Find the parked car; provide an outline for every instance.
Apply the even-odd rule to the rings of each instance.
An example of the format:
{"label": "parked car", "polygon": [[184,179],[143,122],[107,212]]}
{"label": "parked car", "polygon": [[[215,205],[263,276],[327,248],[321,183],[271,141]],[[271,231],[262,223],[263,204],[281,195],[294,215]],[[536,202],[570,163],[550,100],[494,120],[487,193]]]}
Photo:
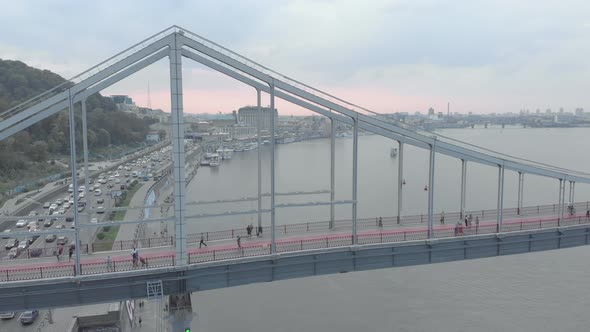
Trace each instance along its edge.
{"label": "parked car", "polygon": [[28,229],[35,228],[38,226],[37,221],[30,221],[27,225],[27,227]]}
{"label": "parked car", "polygon": [[26,311],[21,314],[19,319],[22,325],[23,324],[24,325],[31,324],[36,320],[39,315],[39,314],[38,310],[34,310],[30,311]]}
{"label": "parked car", "polygon": [[47,219],[43,224],[44,227],[51,227],[53,224],[53,219]]}
{"label": "parked car", "polygon": [[8,240],[5,246],[6,249],[8,250],[13,248],[17,246],[18,246],[18,240],[14,238],[12,238]]}
{"label": "parked car", "polygon": [[29,245],[29,241],[27,240],[25,240],[20,242],[17,248],[21,250],[25,250],[27,249]]}
{"label": "parked car", "polygon": [[16,258],[19,254],[20,253],[20,249],[17,247],[13,247],[15,248],[10,249],[8,256],[9,259],[13,259]]}
{"label": "parked car", "polygon": [[7,229],[3,231],[2,234],[2,238],[4,239],[8,239],[10,238],[10,234],[11,230],[9,229]]}
{"label": "parked car", "polygon": [[59,245],[66,245],[68,242],[68,238],[65,236],[59,236],[57,239],[56,243]]}
{"label": "parked car", "polygon": [[17,221],[16,226],[17,228],[21,228],[27,225],[27,221],[23,219]]}
{"label": "parked car", "polygon": [[43,208],[48,209],[50,207],[51,203],[49,202],[45,202],[43,206]]}
{"label": "parked car", "polygon": [[56,240],[57,236],[54,234],[50,234],[45,237],[45,242],[49,243],[50,242],[54,242]]}
{"label": "parked car", "polygon": [[73,222],[74,218],[73,220],[73,217],[66,217],[65,220],[67,222]]}
{"label": "parked car", "polygon": [[63,203],[62,199],[58,199],[56,202],[57,205],[59,206],[63,204]]}
{"label": "parked car", "polygon": [[15,312],[3,312],[5,313],[0,313],[0,319],[6,320],[7,319],[11,319],[15,317]]}
{"label": "parked car", "polygon": [[98,198],[96,202],[98,204],[103,204],[104,202],[104,198],[100,197],[102,198]]}
{"label": "parked car", "polygon": [[65,229],[65,225],[58,225],[54,228],[59,229]]}

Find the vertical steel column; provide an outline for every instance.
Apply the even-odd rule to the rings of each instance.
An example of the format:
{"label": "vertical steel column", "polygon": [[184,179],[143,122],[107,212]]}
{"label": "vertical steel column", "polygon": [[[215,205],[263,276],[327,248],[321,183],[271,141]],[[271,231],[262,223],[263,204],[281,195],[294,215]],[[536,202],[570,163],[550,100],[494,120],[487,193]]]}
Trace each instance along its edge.
{"label": "vertical steel column", "polygon": [[398,142],[399,146],[398,157],[398,189],[397,220],[398,225],[401,223],[401,219],[403,204],[403,154],[404,156],[403,149],[404,145],[402,141]]}
{"label": "vertical steel column", "polygon": [[358,115],[359,114],[355,113],[353,129],[353,149],[352,186],[352,198],[353,202],[352,207],[352,223],[353,227],[352,234],[352,244],[354,245],[358,244],[357,229],[357,210],[358,202],[357,204],[358,178]]}
{"label": "vertical steel column", "polygon": [[270,85],[270,134],[271,146],[270,169],[271,177],[270,181],[271,203],[270,201],[271,209],[271,253],[276,255],[276,221],[275,198],[275,118],[274,81],[272,81]]}
{"label": "vertical steel column", "polygon": [[[88,190],[89,186],[90,174],[88,168],[88,150],[87,127],[87,119],[86,98],[83,98],[81,102],[82,108],[82,122],[83,136],[84,162],[84,167],[85,189]],[[93,247],[91,242],[92,238],[93,229],[87,227],[86,231],[88,238],[87,237],[88,249],[88,254],[92,253],[92,247]],[[86,211],[86,217],[85,222],[89,223],[90,214]],[[90,200],[90,196],[88,200]],[[77,209],[77,205],[75,208]]]}
{"label": "vertical steel column", "polygon": [[517,215],[519,215],[521,214],[522,202],[522,193],[523,187],[522,189],[523,181],[523,173],[519,171],[518,174],[518,185],[517,204]]}
{"label": "vertical steel column", "polygon": [[76,275],[80,275],[80,247],[79,234],[78,203],[77,168],[76,163],[75,120],[75,114],[73,98],[71,94],[71,90],[68,90],[69,109],[70,113],[69,115],[70,135],[71,164],[72,178],[73,196],[74,206],[73,210],[74,216],[75,240],[75,271]]}
{"label": "vertical steel column", "polygon": [[562,188],[563,190],[563,185],[564,181],[563,179],[559,179],[559,188],[558,207],[557,213],[558,223],[558,227],[561,223],[562,213],[561,214],[562,206],[562,197],[564,194]]}
{"label": "vertical steel column", "polygon": [[467,161],[463,159],[461,159],[462,164],[461,173],[461,182],[460,203],[460,220],[463,220],[465,211],[466,188],[466,177],[467,165]]}
{"label": "vertical steel column", "polygon": [[563,189],[561,190],[562,194],[560,205],[561,205],[560,214],[560,221],[559,225],[561,226],[561,223],[563,220],[565,212],[565,197],[566,181],[568,181],[564,178],[562,182]]}
{"label": "vertical steel column", "polygon": [[187,233],[185,217],[185,188],[186,184],[185,175],[184,127],[183,108],[182,67],[182,59],[181,55],[182,45],[178,40],[178,32],[175,34],[170,46],[170,52],[169,56],[170,62],[171,109],[171,115],[173,158],[174,193],[175,213],[176,264],[177,265],[187,265]]}
{"label": "vertical steel column", "polygon": [[331,201],[330,208],[330,223],[329,228],[332,229],[334,228],[335,212],[334,202],[335,200],[335,130],[336,132],[335,125],[335,120],[331,118],[330,121],[331,128],[330,147],[330,203]]}
{"label": "vertical steel column", "polygon": [[428,196],[428,238],[432,238],[434,234],[433,233],[433,216],[434,194],[434,190],[435,168],[435,148],[436,140],[434,140],[430,147],[429,168],[429,173]]}
{"label": "vertical steel column", "polygon": [[574,182],[570,180],[569,182],[569,186],[568,203],[571,204],[573,203],[572,197],[573,195],[573,184]]}
{"label": "vertical steel column", "polygon": [[502,232],[503,212],[503,200],[504,178],[504,166],[502,165],[498,165],[499,169],[498,177],[498,181],[497,214],[497,228],[498,232]]}
{"label": "vertical steel column", "polygon": [[572,185],[571,201],[572,204],[576,203],[575,202],[575,186],[576,182],[573,182]]}
{"label": "vertical steel column", "polygon": [[[257,168],[258,202],[258,228],[262,227],[262,212],[261,214],[262,206],[262,184],[261,153],[261,124],[263,116],[261,105],[261,91],[258,89],[256,89],[257,95],[257,125],[257,150],[258,164]],[[256,233],[258,234],[258,230]]]}

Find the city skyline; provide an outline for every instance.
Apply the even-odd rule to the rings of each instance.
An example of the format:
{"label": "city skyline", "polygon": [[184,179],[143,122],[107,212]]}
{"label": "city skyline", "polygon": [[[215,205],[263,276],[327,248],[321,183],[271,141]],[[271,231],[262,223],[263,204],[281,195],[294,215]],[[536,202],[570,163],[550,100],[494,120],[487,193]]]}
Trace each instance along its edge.
{"label": "city skyline", "polygon": [[[447,102],[451,101],[451,112],[495,113],[516,112],[521,109],[565,109],[570,111],[585,106],[584,79],[590,72],[584,56],[590,46],[584,41],[590,32],[590,25],[583,13],[588,4],[581,2],[577,5],[524,2],[516,4],[506,2],[450,4],[438,1],[411,2],[401,1],[379,1],[360,6],[355,1],[290,1],[279,4],[264,1],[235,3],[231,2],[189,4],[175,1],[172,5],[149,2],[143,4],[106,2],[79,5],[69,0],[54,3],[34,2],[8,4],[1,15],[0,27],[12,31],[0,43],[0,58],[19,60],[33,66],[53,71],[67,78],[79,73],[167,26],[178,24],[277,71],[379,113],[426,111],[430,107],[446,113]],[[255,102],[255,93],[252,89],[189,61],[184,61],[184,104],[186,113],[225,112]],[[107,90],[103,94],[129,94],[142,106],[147,105],[147,85],[151,83],[151,103],[154,108],[169,109],[167,66],[165,59]],[[285,102],[277,101],[277,108],[286,114],[301,114],[305,112]],[[57,13],[69,18],[60,22],[43,19]],[[87,20],[89,11],[102,20]]]}

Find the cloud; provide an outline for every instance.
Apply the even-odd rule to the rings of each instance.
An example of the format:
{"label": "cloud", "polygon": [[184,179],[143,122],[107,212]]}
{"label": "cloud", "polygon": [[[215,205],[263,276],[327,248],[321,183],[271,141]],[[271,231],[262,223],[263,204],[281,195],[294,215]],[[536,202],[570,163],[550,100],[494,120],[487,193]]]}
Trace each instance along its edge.
{"label": "cloud", "polygon": [[[490,0],[453,2],[432,0],[379,0],[363,2],[350,0],[232,1],[113,1],[79,2],[68,0],[48,1],[7,2],[0,14],[0,29],[11,32],[4,34],[0,45],[0,57],[17,59],[70,77],[160,30],[174,24],[182,26],[280,72],[323,90],[342,93],[341,97],[383,112],[391,110],[408,111],[424,110],[428,105],[445,104],[450,99],[459,111],[493,112],[542,107],[583,107],[586,99],[584,84],[590,72],[585,56],[590,50],[587,14],[590,4],[584,1],[556,2]],[[219,99],[225,90],[232,102],[209,103],[209,108],[232,108],[235,103],[249,102],[250,95],[240,92],[241,85],[186,61],[184,88],[193,93],[211,93],[211,100]],[[149,80],[153,95],[164,95],[169,86],[166,62],[153,67],[106,90],[106,93],[132,91],[144,97]]]}

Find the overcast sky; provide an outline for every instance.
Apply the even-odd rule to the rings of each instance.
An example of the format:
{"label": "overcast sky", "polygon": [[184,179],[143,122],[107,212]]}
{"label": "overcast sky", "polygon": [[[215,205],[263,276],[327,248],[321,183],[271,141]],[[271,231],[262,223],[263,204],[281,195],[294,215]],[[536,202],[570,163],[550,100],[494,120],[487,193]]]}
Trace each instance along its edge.
{"label": "overcast sky", "polygon": [[[447,100],[451,102],[451,111],[480,113],[517,111],[524,108],[532,110],[564,107],[567,111],[579,106],[589,109],[587,88],[590,75],[590,1],[527,1],[523,0],[463,1],[410,0],[374,1],[311,1],[307,0],[231,1],[40,1],[3,1],[0,13],[0,59],[19,59],[30,65],[51,70],[67,78],[74,76],[139,41],[174,24],[181,26],[284,74],[380,113],[400,111],[424,111],[432,106],[438,111],[446,111]],[[256,101],[254,90],[184,59],[185,112],[227,112]],[[147,86],[149,81],[152,107],[169,108],[169,87],[167,62],[163,61],[106,90],[104,94],[130,94],[140,106],[147,104]],[[299,110],[284,103],[278,103],[281,113],[291,113]]]}

